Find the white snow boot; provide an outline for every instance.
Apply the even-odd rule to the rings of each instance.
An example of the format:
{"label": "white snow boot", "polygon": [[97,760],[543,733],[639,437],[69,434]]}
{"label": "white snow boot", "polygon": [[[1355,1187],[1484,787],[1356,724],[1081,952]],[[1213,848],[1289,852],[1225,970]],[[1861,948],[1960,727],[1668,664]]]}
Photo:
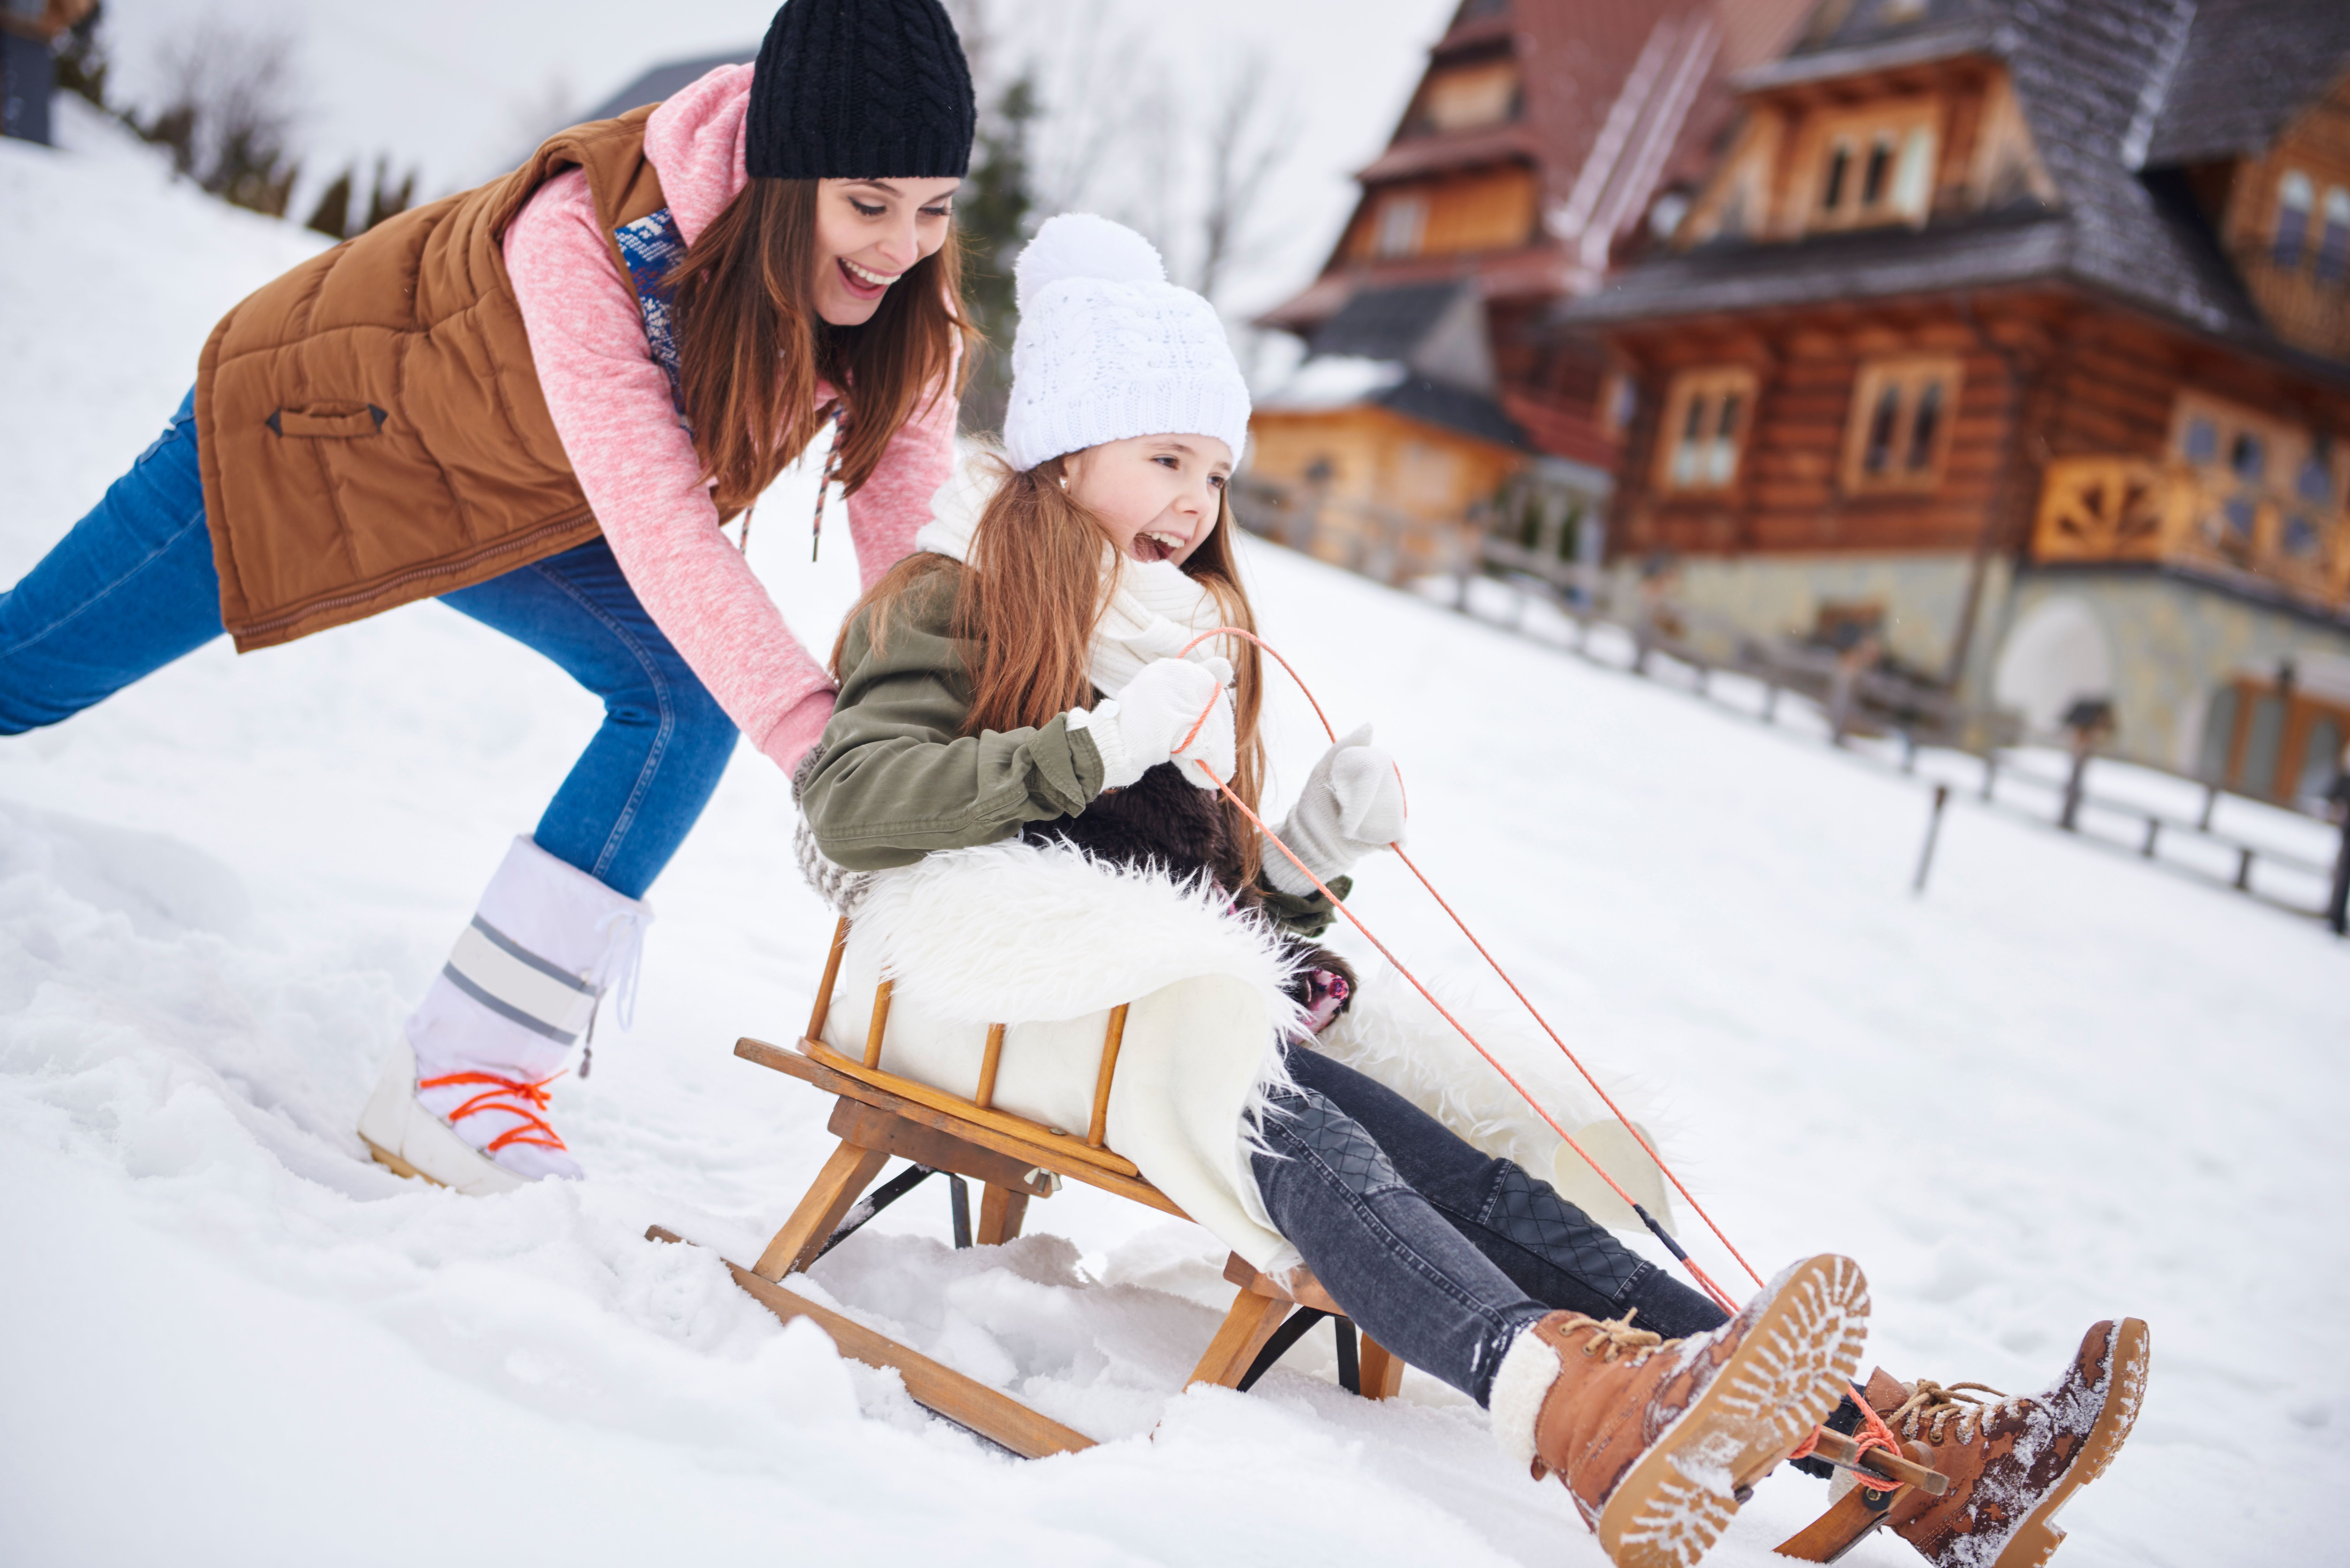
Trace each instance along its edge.
{"label": "white snow boot", "polygon": [[479,1196],[506,1190],[546,1176],[577,1179],[583,1173],[545,1116],[548,1085],[560,1075],[573,1044],[587,1032],[607,989],[617,989],[623,1025],[630,1007],[642,933],[651,909],[546,853],[526,837],[517,837],[394,1052],[359,1120],[359,1132],[377,1160],[398,1172]]}

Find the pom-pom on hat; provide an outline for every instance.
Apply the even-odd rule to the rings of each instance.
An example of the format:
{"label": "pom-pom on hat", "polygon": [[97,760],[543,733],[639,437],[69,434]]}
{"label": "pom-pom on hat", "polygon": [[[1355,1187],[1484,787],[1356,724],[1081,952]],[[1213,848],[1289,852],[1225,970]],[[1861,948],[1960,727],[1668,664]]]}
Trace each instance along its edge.
{"label": "pom-pom on hat", "polygon": [[1244,450],[1252,404],[1220,317],[1202,296],[1168,282],[1159,255],[1141,234],[1097,215],[1072,213],[1047,220],[1014,265],[1019,318],[1013,352],[1014,379],[1003,432],[1007,457],[1020,470],[1107,441],[1154,434],[1202,434],[1223,441],[1237,465]]}
{"label": "pom-pom on hat", "polygon": [[960,178],[967,173],[974,133],[975,100],[967,62],[956,31],[939,0],[789,0],[776,12],[756,59],[745,132],[745,171],[754,178],[811,179]]}

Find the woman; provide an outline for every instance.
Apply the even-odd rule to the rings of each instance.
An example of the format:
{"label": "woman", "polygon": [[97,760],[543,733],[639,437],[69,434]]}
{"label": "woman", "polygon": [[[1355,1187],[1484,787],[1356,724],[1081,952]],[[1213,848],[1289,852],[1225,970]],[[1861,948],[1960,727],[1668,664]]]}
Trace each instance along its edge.
{"label": "woman", "polygon": [[0,604],[0,733],[57,722],[224,632],[250,651],[432,596],[546,654],[606,701],[605,721],[529,837],[517,839],[395,1050],[359,1130],[384,1164],[473,1193],[580,1171],[545,1117],[546,1090],[650,919],[641,898],[694,824],[741,733],[787,773],[818,735],[832,708],[832,686],[721,530],[835,421],[833,464],[852,500],[848,524],[868,584],[905,554],[951,460],[961,334],[951,202],[967,167],[974,114],[968,67],[938,0],[792,0],[776,14],[755,66],[721,67],[659,107],[560,133],[508,178],[400,215],[300,266],[235,306],[205,344],[195,385],[162,436]]}
{"label": "woman", "polygon": [[[1165,281],[1147,244],[1102,219],[1065,215],[1045,224],[1017,266],[1021,311],[1004,461],[945,492],[914,556],[867,593],[835,648],[841,702],[799,779],[813,880],[853,919],[837,994],[858,997],[891,977],[881,1064],[960,1093],[977,1081],[991,1023],[1003,1020],[992,1103],[1052,1126],[1087,1126],[1108,1005],[1128,1002],[1107,1114],[1107,1140],[1187,1213],[1268,1273],[1303,1262],[1366,1333],[1489,1408],[1496,1438],[1517,1464],[1557,1475],[1619,1565],[1695,1563],[1756,1482],[1825,1419],[1839,1432],[1891,1423],[1954,1480],[1947,1496],[1902,1495],[1891,1525],[1943,1568],[2037,1563],[2058,1539],[2047,1518],[2119,1448],[2144,1378],[2145,1324],[2098,1324],[2052,1391],[2012,1400],[1877,1376],[1850,1386],[1869,1302],[1856,1267],[1825,1256],[1791,1266],[1733,1316],[1643,1259],[1520,1163],[1487,1153],[1489,1119],[1458,1133],[1344,1055],[1353,998],[1343,963],[1310,945],[1335,912],[1318,888],[1226,803],[1216,781],[1253,802],[1261,774],[1254,649],[1201,639],[1217,627],[1252,624],[1236,573],[1223,489],[1245,440],[1249,401],[1211,309]],[[1326,753],[1277,836],[1335,893],[1359,858],[1399,838],[1404,811],[1394,763],[1363,732]],[[837,1005],[824,1025],[835,1047],[861,1052],[868,1019]]]}

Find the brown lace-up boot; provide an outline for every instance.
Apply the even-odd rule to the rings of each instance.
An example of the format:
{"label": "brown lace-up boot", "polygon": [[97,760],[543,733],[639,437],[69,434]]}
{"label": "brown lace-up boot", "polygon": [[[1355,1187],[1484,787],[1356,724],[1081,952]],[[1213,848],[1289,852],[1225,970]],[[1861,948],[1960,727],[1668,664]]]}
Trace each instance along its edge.
{"label": "brown lace-up boot", "polygon": [[[1784,1270],[1728,1324],[1706,1334],[1671,1342],[1630,1326],[1629,1318],[1607,1324],[1565,1311],[1541,1319],[1526,1334],[1555,1354],[1557,1366],[1531,1422],[1535,1476],[1556,1472],[1617,1568],[1688,1568],[1710,1548],[1754,1483],[1783,1459],[1837,1402],[1859,1357],[1869,1299],[1860,1269],[1847,1259],[1821,1255]],[[1507,1417],[1503,1382],[1528,1365],[1522,1361],[1498,1376],[1493,1407],[1498,1433]]]}
{"label": "brown lace-up boot", "polygon": [[2064,1539],[2053,1519],[2073,1492],[2103,1473],[2128,1434],[2142,1401],[2149,1366],[2149,1333],[2144,1321],[2128,1319],[2093,1325],[2058,1383],[2037,1396],[2008,1397],[1981,1384],[1899,1383],[1879,1369],[1866,1386],[1868,1402],[1901,1438],[1929,1448],[1928,1462],[1951,1479],[1950,1490],[1939,1499],[1911,1490],[1898,1495],[1886,1522],[1939,1568],[2039,1568]]}

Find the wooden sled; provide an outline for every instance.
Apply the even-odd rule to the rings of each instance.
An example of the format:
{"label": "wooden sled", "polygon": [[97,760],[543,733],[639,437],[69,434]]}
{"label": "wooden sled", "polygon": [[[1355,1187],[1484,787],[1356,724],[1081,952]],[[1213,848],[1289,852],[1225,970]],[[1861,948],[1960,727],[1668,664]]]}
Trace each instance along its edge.
{"label": "wooden sled", "polygon": [[[845,918],[837,924],[806,1034],[792,1050],[746,1037],[736,1044],[736,1055],[799,1079],[837,1098],[827,1127],[839,1140],[808,1189],[752,1268],[726,1263],[738,1283],[783,1320],[806,1316],[827,1330],[842,1353],[872,1366],[897,1369],[918,1403],[1014,1452],[1031,1458],[1093,1447],[1093,1439],[801,1295],[783,1283],[846,1233],[842,1225],[890,1157],[983,1185],[976,1243],[999,1245],[1020,1235],[1030,1200],[1050,1197],[1065,1180],[1081,1182],[1184,1219],[1182,1210],[1104,1142],[1107,1109],[1128,1008],[1111,1010],[1087,1133],[1083,1137],[997,1109],[992,1103],[1006,1025],[991,1026],[978,1085],[967,1098],[879,1069],[891,985],[884,979],[878,988],[863,1061],[852,1061],[822,1042],[850,925]],[[1240,1290],[1188,1382],[1246,1389],[1308,1328],[1326,1315],[1335,1321],[1342,1383],[1368,1398],[1392,1397],[1404,1366],[1390,1352],[1361,1334],[1305,1268],[1279,1280],[1257,1272],[1236,1253],[1228,1258],[1224,1276]],[[959,1233],[964,1229],[961,1179],[955,1180]],[[675,1233],[654,1226],[648,1239],[678,1242]]]}
{"label": "wooden sled", "polygon": [[[1880,1448],[1864,1452],[1853,1438],[1823,1428],[1814,1456],[1851,1472],[1857,1483],[1812,1523],[1773,1549],[1777,1554],[1804,1562],[1835,1563],[1848,1553],[1887,1521],[1900,1482],[1917,1486],[1934,1497],[1947,1494],[1950,1478],[1929,1467],[1930,1450],[1915,1441],[1904,1445],[1905,1458],[1897,1459]],[[1885,1483],[1880,1490],[1870,1485],[1877,1480]]]}

